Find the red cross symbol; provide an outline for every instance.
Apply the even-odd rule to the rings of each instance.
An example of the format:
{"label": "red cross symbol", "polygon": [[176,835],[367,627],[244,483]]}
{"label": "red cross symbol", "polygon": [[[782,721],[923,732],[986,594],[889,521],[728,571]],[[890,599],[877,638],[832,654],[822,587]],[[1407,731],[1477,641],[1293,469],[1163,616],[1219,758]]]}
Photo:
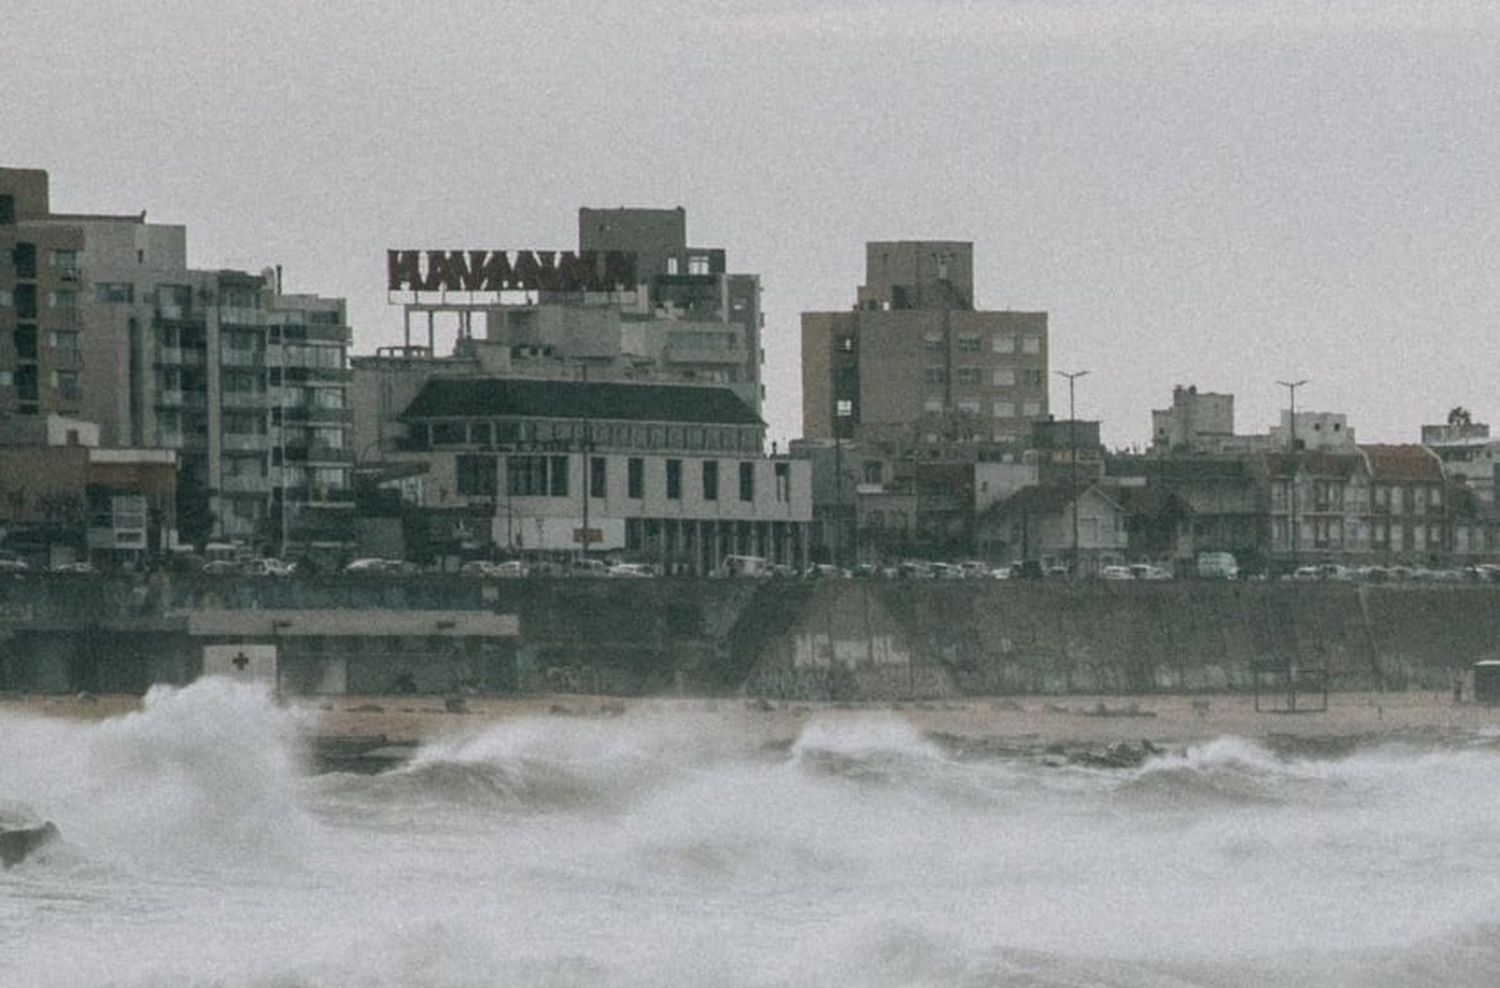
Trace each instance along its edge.
{"label": "red cross symbol", "polygon": [[251,660],[241,651],[230,662],[242,672]]}

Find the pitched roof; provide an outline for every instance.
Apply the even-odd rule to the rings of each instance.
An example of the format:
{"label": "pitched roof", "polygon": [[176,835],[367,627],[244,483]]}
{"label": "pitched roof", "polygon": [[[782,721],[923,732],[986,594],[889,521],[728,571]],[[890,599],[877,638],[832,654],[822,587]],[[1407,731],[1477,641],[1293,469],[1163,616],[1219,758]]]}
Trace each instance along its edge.
{"label": "pitched roof", "polygon": [[725,425],[763,425],[749,406],[728,388],[506,378],[431,378],[403,412],[402,419],[437,418],[516,417],[686,422]]}
{"label": "pitched roof", "polygon": [[1124,510],[1119,503],[1095,485],[1073,487],[1067,484],[1041,484],[1022,488],[1009,498],[995,506],[995,511],[1001,515],[1025,511],[1045,514],[1061,512],[1076,499],[1091,492],[1096,493],[1117,510]]}
{"label": "pitched roof", "polygon": [[1416,481],[1440,483],[1443,479],[1441,461],[1435,453],[1420,444],[1363,444],[1359,447],[1364,453],[1370,465],[1371,474],[1374,479],[1392,481]]}
{"label": "pitched roof", "polygon": [[[1319,450],[1308,450],[1295,453],[1295,463],[1302,473],[1313,476],[1338,478],[1347,480],[1361,471],[1366,463],[1358,453],[1335,453]],[[1270,477],[1288,477],[1293,473],[1294,454],[1283,452],[1265,453],[1265,459]]]}

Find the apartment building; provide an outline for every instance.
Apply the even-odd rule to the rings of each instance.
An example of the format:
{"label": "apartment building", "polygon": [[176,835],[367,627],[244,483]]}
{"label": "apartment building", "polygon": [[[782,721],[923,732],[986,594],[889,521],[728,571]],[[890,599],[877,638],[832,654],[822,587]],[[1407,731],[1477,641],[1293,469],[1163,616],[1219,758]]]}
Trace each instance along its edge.
{"label": "apartment building", "polygon": [[908,450],[1018,444],[1029,436],[1032,423],[1044,420],[1048,412],[1048,326],[1045,312],[977,311],[973,305],[972,243],[954,241],[869,242],[866,246],[866,284],[857,288],[855,308],[844,312],[806,312],[802,317],[803,432],[808,439],[858,439]]}
{"label": "apartment building", "polygon": [[83,408],[82,320],[80,306],[85,284],[82,264],[83,232],[75,226],[51,223],[47,172],[33,169],[0,169],[0,442],[45,442],[45,417],[54,414],[78,416]]}
{"label": "apartment building", "polygon": [[0,370],[0,407],[23,419],[57,411],[95,423],[103,446],[173,450],[180,475],[177,488],[179,533],[185,541],[238,540],[275,551],[302,551],[315,542],[347,541],[347,527],[332,510],[350,508],[350,478],[347,350],[350,336],[342,300],[281,294],[279,271],[254,273],[189,268],[185,227],[147,222],[146,215],[67,214],[50,211],[45,171],[0,170],[0,197],[11,196],[14,246],[4,257],[36,261],[11,268],[32,274],[36,287],[10,293],[29,315],[11,332],[15,367],[8,377]]}

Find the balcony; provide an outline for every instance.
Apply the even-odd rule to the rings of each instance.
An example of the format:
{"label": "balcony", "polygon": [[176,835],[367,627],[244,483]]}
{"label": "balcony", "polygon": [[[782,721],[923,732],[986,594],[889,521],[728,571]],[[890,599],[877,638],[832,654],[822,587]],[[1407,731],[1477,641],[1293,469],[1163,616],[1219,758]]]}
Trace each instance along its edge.
{"label": "balcony", "polygon": [[266,354],[264,350],[246,350],[227,348],[221,350],[220,361],[223,366],[258,368],[264,366]]}
{"label": "balcony", "polygon": [[222,477],[219,489],[221,493],[232,494],[252,494],[269,495],[271,488],[269,477],[257,475],[226,475]]}
{"label": "balcony", "polygon": [[282,338],[289,342],[317,341],[348,343],[352,337],[351,329],[347,326],[324,324],[288,324],[281,327]]}
{"label": "balcony", "polygon": [[288,405],[283,408],[283,417],[290,422],[345,422],[351,419],[351,411],[346,408],[329,408],[305,405]]}
{"label": "balcony", "polygon": [[163,389],[157,393],[154,405],[158,408],[181,408],[185,403],[184,391],[176,389]]}
{"label": "balcony", "polygon": [[222,450],[234,452],[239,451],[262,452],[270,448],[269,436],[263,434],[223,434],[222,439]]}
{"label": "balcony", "polygon": [[222,392],[220,403],[223,408],[262,409],[268,407],[268,395],[264,392]]}
{"label": "balcony", "polygon": [[312,381],[317,382],[347,382],[352,380],[352,370],[348,368],[322,367],[290,365],[285,368],[284,375],[288,383],[294,384]]}
{"label": "balcony", "polygon": [[324,463],[343,464],[352,463],[354,459],[353,451],[345,447],[338,447],[325,443],[300,444],[290,444],[285,447],[285,457],[289,462],[306,463]]}
{"label": "balcony", "polygon": [[159,346],[156,350],[154,362],[158,365],[180,365],[184,363],[184,351],[178,347]]}

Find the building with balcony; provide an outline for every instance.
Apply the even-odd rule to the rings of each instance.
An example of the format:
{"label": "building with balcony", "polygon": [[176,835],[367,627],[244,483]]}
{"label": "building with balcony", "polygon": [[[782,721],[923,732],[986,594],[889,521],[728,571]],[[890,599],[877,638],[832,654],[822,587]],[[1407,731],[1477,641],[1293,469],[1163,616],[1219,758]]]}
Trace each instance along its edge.
{"label": "building with balcony", "polygon": [[85,289],[82,261],[83,233],[77,226],[52,221],[47,172],[38,170],[0,168],[0,441],[23,442],[44,441],[42,421],[51,414],[79,416],[84,403],[81,303]]}
{"label": "building with balcony", "polygon": [[1025,444],[1033,423],[1046,419],[1048,411],[1048,329],[1046,312],[976,311],[973,298],[972,243],[951,241],[870,242],[866,246],[866,284],[858,288],[854,309],[844,312],[810,312],[802,314],[803,432],[807,439],[853,439],[886,444],[898,451]]}
{"label": "building with balcony", "polygon": [[[182,538],[190,542],[237,540],[273,551],[302,551],[312,543],[340,538],[330,506],[352,506],[348,445],[347,352],[350,336],[342,300],[281,294],[279,271],[203,270],[189,267],[184,226],[146,222],[146,215],[63,214],[47,210],[45,172],[0,171],[0,197],[7,187],[28,229],[72,246],[52,249],[55,289],[43,278],[36,289],[51,292],[58,315],[27,326],[24,353],[34,353],[36,369],[18,378],[27,388],[14,390],[16,414],[33,414],[33,404],[20,396],[48,394],[40,385],[56,378],[53,398],[35,403],[36,414],[54,408],[98,424],[103,446],[170,449],[180,472],[178,516]],[[5,402],[4,375],[0,375],[0,408]]]}

